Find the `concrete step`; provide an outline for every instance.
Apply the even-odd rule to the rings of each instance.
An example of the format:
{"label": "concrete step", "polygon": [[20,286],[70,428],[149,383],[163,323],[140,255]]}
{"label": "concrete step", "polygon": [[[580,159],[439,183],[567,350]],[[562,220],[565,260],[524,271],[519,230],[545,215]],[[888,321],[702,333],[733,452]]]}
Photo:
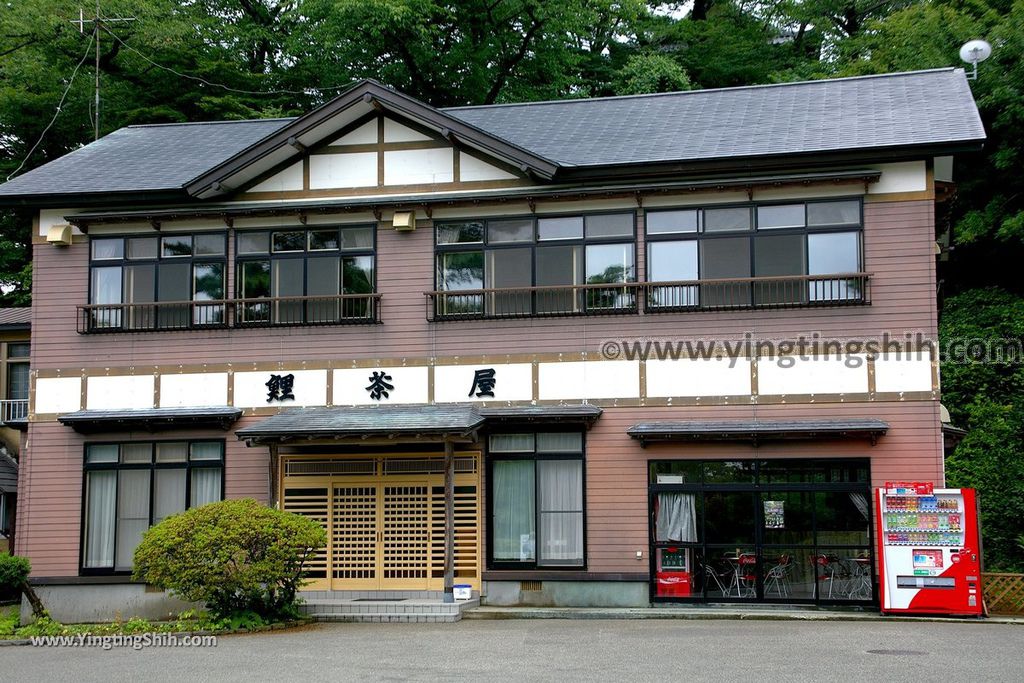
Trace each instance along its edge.
{"label": "concrete step", "polygon": [[398,600],[381,600],[332,597],[333,598],[317,598],[303,597],[307,601],[300,606],[301,613],[318,621],[375,622],[390,622],[394,623],[427,621],[452,622],[460,620],[464,611],[479,606],[479,598],[453,603],[445,603],[438,599],[424,599],[406,598]]}
{"label": "concrete step", "polygon": [[383,612],[368,612],[364,613],[318,613],[311,616],[314,621],[319,622],[346,623],[454,623],[461,620],[461,613],[438,614],[389,613]]}

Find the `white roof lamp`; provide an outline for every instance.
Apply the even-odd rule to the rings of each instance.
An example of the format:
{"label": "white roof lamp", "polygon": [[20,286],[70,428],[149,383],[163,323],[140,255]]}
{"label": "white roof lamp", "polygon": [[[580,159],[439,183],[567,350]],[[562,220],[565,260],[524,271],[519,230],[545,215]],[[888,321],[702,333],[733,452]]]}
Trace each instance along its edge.
{"label": "white roof lamp", "polygon": [[970,80],[977,80],[977,74],[978,64],[991,56],[992,50],[992,46],[986,41],[977,39],[966,42],[960,49],[959,54],[962,61],[972,65],[972,72],[966,76]]}

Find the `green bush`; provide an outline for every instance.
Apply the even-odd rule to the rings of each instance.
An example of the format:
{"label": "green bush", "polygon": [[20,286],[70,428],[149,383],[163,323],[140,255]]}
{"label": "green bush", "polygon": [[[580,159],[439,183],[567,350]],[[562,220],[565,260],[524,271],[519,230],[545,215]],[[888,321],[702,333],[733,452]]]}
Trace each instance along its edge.
{"label": "green bush", "polygon": [[272,509],[250,498],[209,504],[168,518],[146,532],[134,555],[134,578],[164,589],[187,601],[204,602],[215,618],[226,619],[249,612],[267,620],[295,615],[296,592],[303,583],[307,563],[326,542],[326,534],[319,524],[301,516]]}
{"label": "green bush", "polygon": [[19,595],[31,570],[30,561],[26,558],[5,553],[0,555],[0,594],[6,595],[10,594]]}

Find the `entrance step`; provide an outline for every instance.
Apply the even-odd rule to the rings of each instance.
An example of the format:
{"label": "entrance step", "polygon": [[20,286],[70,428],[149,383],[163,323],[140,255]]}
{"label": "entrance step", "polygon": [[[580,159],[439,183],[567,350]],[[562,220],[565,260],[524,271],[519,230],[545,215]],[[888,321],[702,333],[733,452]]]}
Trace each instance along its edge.
{"label": "entrance step", "polygon": [[451,603],[444,603],[442,592],[426,591],[307,591],[300,594],[305,601],[300,607],[301,612],[316,621],[329,622],[421,623],[453,623],[461,620],[465,610],[479,606],[479,598]]}

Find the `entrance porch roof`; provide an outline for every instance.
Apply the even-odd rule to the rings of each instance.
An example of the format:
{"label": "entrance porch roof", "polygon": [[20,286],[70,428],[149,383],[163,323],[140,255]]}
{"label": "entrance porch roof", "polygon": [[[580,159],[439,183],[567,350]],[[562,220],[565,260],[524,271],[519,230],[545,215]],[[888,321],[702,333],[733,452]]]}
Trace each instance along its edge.
{"label": "entrance porch roof", "polygon": [[887,432],[889,424],[876,418],[844,418],[839,419],[789,420],[757,420],[705,421],[696,420],[638,423],[627,429],[627,434],[640,441],[642,446],[652,442],[691,441],[750,441],[755,442],[773,440],[812,439],[870,439],[872,443]]}

